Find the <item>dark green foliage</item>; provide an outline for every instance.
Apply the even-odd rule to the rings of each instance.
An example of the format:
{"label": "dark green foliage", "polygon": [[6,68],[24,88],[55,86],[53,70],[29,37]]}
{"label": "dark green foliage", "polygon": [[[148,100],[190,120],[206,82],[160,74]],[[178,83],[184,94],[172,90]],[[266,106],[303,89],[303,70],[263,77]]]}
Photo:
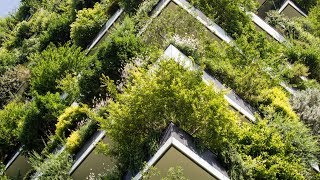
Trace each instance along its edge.
{"label": "dark green foliage", "polygon": [[310,74],[309,77],[316,79],[319,83],[320,81],[320,70],[319,72],[320,66],[320,49],[319,44],[313,44],[299,43],[299,42],[292,47],[287,49],[286,54],[290,62],[299,62],[306,65],[309,69]]}
{"label": "dark green foliage", "polygon": [[124,7],[127,11],[132,12],[136,11],[140,4],[144,1],[147,1],[145,0],[114,0],[119,3],[120,6]]}
{"label": "dark green foliage", "polygon": [[28,105],[28,109],[26,111],[25,120],[22,126],[22,129],[19,141],[24,145],[24,151],[36,150],[37,151],[41,150],[44,146],[44,140],[47,140],[49,135],[55,130],[55,125],[57,121],[58,116],[62,113],[64,108],[66,107],[60,97],[59,93],[53,94],[48,93],[42,96],[35,94],[33,101]]}
{"label": "dark green foliage", "polygon": [[133,21],[126,17],[122,25],[116,27],[116,30],[106,39],[98,50],[97,55],[98,60],[102,63],[102,72],[113,80],[119,80],[121,77],[121,73],[124,67],[127,63],[131,61],[131,59],[141,53],[143,49],[143,45],[141,41],[135,34],[135,27]]}
{"label": "dark green foliage", "polygon": [[31,89],[41,94],[45,94],[48,92],[56,92],[58,83],[57,81],[62,79],[68,74],[79,74],[83,70],[87,68],[90,64],[90,59],[82,52],[80,48],[66,44],[66,45],[59,47],[53,45],[49,47],[44,51],[40,53],[34,55],[29,58],[31,62],[36,64],[32,67],[31,74],[32,74],[31,79]]}
{"label": "dark green foliage", "polygon": [[99,97],[99,95],[104,95],[105,93],[104,89],[101,88],[101,85],[100,78],[102,74],[101,73],[101,62],[97,61],[93,61],[95,62],[91,64],[91,66],[86,69],[87,70],[82,71],[81,78],[79,79],[79,83],[81,98],[80,96],[81,101],[88,104],[92,104],[94,102],[92,102],[94,98]]}
{"label": "dark green foliage", "polygon": [[95,4],[96,3],[104,0],[71,0],[72,2],[73,8],[76,10],[80,10],[84,8],[92,8]]}
{"label": "dark green foliage", "polygon": [[71,38],[76,45],[85,48],[92,42],[99,32],[104,25],[107,21],[111,13],[113,13],[114,12],[109,12],[110,8],[110,5],[106,4],[98,3],[96,4],[95,4],[93,8],[86,9],[86,8],[77,12],[77,17],[76,21],[71,24]]}
{"label": "dark green foliage", "polygon": [[311,28],[314,32],[315,35],[319,37],[320,37],[320,2],[318,2],[317,5],[312,8],[309,13],[308,18],[312,24],[311,27],[313,28]]}
{"label": "dark green foliage", "polygon": [[301,9],[307,12],[314,6],[317,4],[318,0],[292,0],[301,8],[303,8]]}
{"label": "dark green foliage", "polygon": [[63,15],[58,15],[56,18],[50,19],[50,23],[45,31],[42,31],[42,33],[39,38],[40,44],[41,44],[40,49],[40,51],[44,50],[50,43],[56,44],[54,45],[65,44],[69,39],[70,41],[70,25],[72,22],[72,20],[68,14],[61,14]]}
{"label": "dark green foliage", "polygon": [[244,10],[240,9],[243,8],[246,10],[251,10],[253,9],[256,2],[252,0],[217,0],[213,1],[209,0],[191,0],[192,3],[209,17],[217,24],[222,27],[225,31],[233,37],[236,37],[241,35],[244,31],[243,27],[251,23],[250,17],[247,16]]}
{"label": "dark green foliage", "polygon": [[4,75],[2,74],[7,70],[11,68],[19,62],[19,51],[15,49],[10,51],[4,48],[0,48],[0,75]]}

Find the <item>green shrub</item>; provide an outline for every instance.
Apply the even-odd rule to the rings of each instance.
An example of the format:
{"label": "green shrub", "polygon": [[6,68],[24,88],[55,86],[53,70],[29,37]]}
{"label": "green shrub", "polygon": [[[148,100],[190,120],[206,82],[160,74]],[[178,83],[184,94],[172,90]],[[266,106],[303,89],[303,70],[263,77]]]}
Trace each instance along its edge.
{"label": "green shrub", "polygon": [[272,116],[276,113],[281,113],[286,116],[287,116],[292,119],[299,119],[293,110],[289,102],[289,98],[285,91],[279,87],[275,87],[271,89],[266,89],[261,92],[260,98],[260,109],[263,110],[266,116]]}
{"label": "green shrub", "polygon": [[85,48],[92,42],[99,32],[104,25],[107,21],[110,15],[108,10],[109,6],[106,4],[96,3],[93,8],[86,9],[86,8],[81,10],[77,12],[77,19],[71,25],[71,38],[76,45]]}
{"label": "green shrub", "polygon": [[127,11],[131,12],[135,12],[138,8],[141,3],[147,0],[116,0],[119,4],[120,6],[125,8]]}
{"label": "green shrub", "polygon": [[287,48],[289,49],[285,52],[290,62],[298,62],[306,65],[309,69],[310,74],[309,77],[313,78],[319,82],[320,80],[320,74],[319,70],[320,66],[320,54],[319,52],[320,48],[319,44],[315,43],[311,44],[301,43],[302,44],[298,43],[296,45],[291,48]]}
{"label": "green shrub", "polygon": [[8,50],[4,48],[0,48],[0,75],[4,73],[6,69],[8,69],[15,65],[15,64],[19,63],[19,51],[15,49],[11,51],[8,51]]}
{"label": "green shrub", "polygon": [[97,129],[97,124],[95,120],[90,120],[88,123],[81,127],[77,130],[73,131],[70,135],[66,140],[66,148],[70,154],[73,154],[77,152],[82,146],[85,142]]}
{"label": "green shrub", "polygon": [[108,76],[113,80],[119,80],[121,77],[121,73],[125,65],[130,62],[132,58],[142,53],[144,47],[140,39],[136,35],[134,22],[130,18],[125,18],[123,24],[116,26],[116,30],[111,33],[108,37],[101,45],[98,50],[97,55],[98,60],[102,63],[102,73]]}
{"label": "green shrub", "polygon": [[0,110],[0,161],[2,161],[11,153],[18,148],[19,144],[20,144],[18,140],[24,121],[24,117],[26,114],[26,109],[27,109],[26,105],[20,102],[13,101],[8,104],[3,108],[5,109]]}
{"label": "green shrub", "polygon": [[90,60],[80,49],[73,45],[66,44],[66,45],[59,47],[53,45],[49,47],[44,51],[42,53],[38,53],[34,55],[29,58],[35,64],[31,70],[31,89],[36,92],[40,94],[45,94],[48,92],[56,92],[57,90],[58,81],[62,79],[68,74],[79,74],[83,70],[89,66]]}
{"label": "green shrub", "polygon": [[309,13],[308,18],[312,24],[311,26],[312,26],[313,33],[318,37],[320,37],[320,2],[318,2],[317,5],[312,8]]}
{"label": "green shrub", "polygon": [[243,27],[251,23],[250,17],[247,16],[245,12],[242,8],[246,10],[253,10],[256,2],[252,0],[218,0],[214,1],[204,0],[191,0],[191,4],[192,3],[203,12],[217,24],[223,28],[227,33],[233,37],[240,36],[244,31]]}
{"label": "green shrub", "polygon": [[186,71],[183,67],[178,65],[172,61],[160,63],[157,67],[149,71],[141,69],[136,69],[132,74],[132,82],[129,83],[123,94],[118,94],[116,102],[111,102],[107,109],[108,116],[106,120],[100,120],[102,128],[106,129],[108,135],[114,144],[110,149],[117,159],[121,170],[130,170],[135,171],[142,167],[144,161],[156,150],[160,135],[167,126],[170,120],[191,134],[196,138],[200,138],[206,146],[215,152],[223,151],[223,147],[232,142],[232,136],[234,136],[234,128],[238,127],[235,123],[238,117],[228,108],[228,104],[224,99],[223,94],[214,92],[213,87],[205,84],[202,80],[200,72]]}
{"label": "green shrub", "polygon": [[[260,120],[257,124],[244,127],[242,127],[242,132],[243,136],[240,138],[238,151],[242,159],[243,174],[238,174],[245,179],[255,179],[259,178],[266,179],[308,179],[312,170],[309,164],[310,161],[314,161],[316,156],[319,152],[319,148],[317,145],[316,139],[310,133],[309,129],[296,119],[283,118],[282,116],[275,115],[273,120]],[[234,177],[235,179],[239,179],[239,177]]]}
{"label": "green shrub", "polygon": [[[32,166],[40,175],[40,176],[36,178],[40,180],[51,179],[61,179],[70,180],[72,179],[69,174],[69,171],[72,165],[72,159],[70,155],[66,152],[65,151],[58,155],[55,155],[51,154],[45,157],[45,159],[43,158],[38,154],[34,154],[29,160],[30,161]],[[34,180],[35,177],[30,178]]]}
{"label": "green shrub", "polygon": [[60,80],[58,80],[58,86],[57,86],[62,92],[66,93],[67,96],[66,101],[70,103],[77,101],[80,99],[80,90],[79,81],[80,77],[75,75],[67,74],[66,77]]}
{"label": "green shrub", "polygon": [[49,44],[52,43],[58,46],[62,44],[68,43],[66,42],[70,40],[70,25],[72,22],[72,20],[68,14],[64,14],[60,15],[58,14],[53,14],[53,16],[50,20],[50,22],[45,30],[41,31],[41,33],[39,37],[40,43],[40,51],[46,49]]}
{"label": "green shrub", "polygon": [[84,105],[85,106],[71,106],[65,109],[64,113],[61,114],[58,118],[58,120],[56,126],[55,134],[60,137],[63,138],[67,137],[70,135],[71,131],[77,129],[78,126],[88,121],[91,116],[92,118],[92,113],[91,113],[89,108],[88,107]]}
{"label": "green shrub", "polygon": [[296,4],[297,2],[297,5],[303,9],[303,10],[308,12],[311,8],[317,4],[318,0],[293,0]]}
{"label": "green shrub", "polygon": [[24,150],[27,151],[33,150],[40,151],[44,146],[44,142],[42,142],[47,140],[50,133],[54,132],[58,116],[60,115],[65,107],[64,101],[60,99],[59,93],[53,94],[48,93],[44,96],[35,94],[34,99],[28,106],[26,113],[25,120],[22,126],[22,130],[20,136],[20,141],[24,146]]}

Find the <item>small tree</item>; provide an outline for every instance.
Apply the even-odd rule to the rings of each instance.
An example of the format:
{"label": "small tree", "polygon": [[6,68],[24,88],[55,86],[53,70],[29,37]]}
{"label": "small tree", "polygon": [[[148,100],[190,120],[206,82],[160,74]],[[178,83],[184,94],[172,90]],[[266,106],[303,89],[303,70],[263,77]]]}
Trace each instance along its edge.
{"label": "small tree", "polygon": [[144,46],[140,39],[136,35],[134,22],[131,19],[127,17],[121,25],[116,26],[116,30],[109,35],[107,39],[106,39],[98,50],[97,55],[98,60],[102,63],[102,70],[104,74],[108,76],[113,80],[119,80],[121,77],[121,73],[125,65],[130,62],[132,58],[142,53]]}
{"label": "small tree", "polygon": [[18,148],[17,146],[19,145],[19,141],[18,141],[22,126],[24,122],[24,117],[26,113],[26,105],[22,103],[13,101],[5,106],[4,109],[0,110],[0,161],[3,161],[6,157],[8,155]]}
{"label": "small tree", "polygon": [[48,93],[42,96],[35,94],[34,99],[29,105],[26,111],[25,120],[22,126],[22,130],[19,138],[20,142],[24,145],[24,150],[28,151],[33,150],[37,150],[37,151],[41,150],[44,146],[43,140],[47,140],[49,135],[54,132],[58,116],[62,113],[65,107],[63,100],[60,99],[59,93],[54,94]]}
{"label": "small tree", "polygon": [[77,17],[76,21],[71,24],[71,38],[75,44],[82,47],[82,48],[86,48],[89,44],[91,42],[92,42],[106,22],[109,17],[108,10],[109,6],[106,4],[96,3],[93,8],[84,9],[77,12]]}
{"label": "small tree", "polygon": [[135,171],[140,169],[149,155],[153,154],[159,140],[160,135],[170,122],[170,120],[191,134],[196,138],[200,138],[210,149],[216,152],[222,151],[227,144],[232,142],[232,138],[236,124],[237,117],[229,108],[227,102],[223,99],[223,94],[214,92],[213,87],[207,85],[202,81],[200,72],[195,72],[187,71],[181,66],[172,61],[160,63],[157,67],[148,71],[141,69],[137,69],[132,74],[132,80],[129,84],[124,93],[117,96],[117,102],[111,102],[107,109],[108,115],[107,120],[100,121],[102,128],[107,130],[108,136],[115,143],[111,150],[118,160],[123,171],[128,170]]}
{"label": "small tree", "polygon": [[66,45],[59,47],[53,45],[49,47],[44,51],[42,53],[38,53],[30,57],[30,60],[36,64],[32,67],[31,78],[31,89],[37,92],[42,95],[48,92],[57,92],[58,88],[58,81],[64,78],[68,74],[79,74],[83,70],[88,67],[90,62],[90,58],[86,57],[84,53],[80,49],[73,45],[74,46]]}

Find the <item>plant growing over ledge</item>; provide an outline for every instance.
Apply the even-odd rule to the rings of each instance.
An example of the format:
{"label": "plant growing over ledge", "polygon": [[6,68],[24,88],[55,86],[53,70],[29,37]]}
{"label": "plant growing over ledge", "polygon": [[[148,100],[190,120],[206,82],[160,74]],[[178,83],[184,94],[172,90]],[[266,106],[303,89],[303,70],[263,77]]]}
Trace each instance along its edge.
{"label": "plant growing over ledge", "polygon": [[229,34],[234,37],[240,36],[244,31],[244,27],[251,23],[250,17],[246,14],[244,10],[252,11],[255,7],[257,3],[253,0],[217,0],[213,1],[207,0],[191,0],[191,4],[192,3],[209,17],[217,24],[223,28]]}
{"label": "plant growing over ledge", "polygon": [[85,8],[77,12],[77,19],[71,25],[71,38],[76,45],[82,47],[82,48],[86,48],[89,44],[99,32],[100,30],[107,21],[110,15],[112,8],[110,5],[111,3],[107,2],[109,3],[96,3],[93,8]]}
{"label": "plant growing over ledge", "polygon": [[140,39],[136,35],[135,24],[130,18],[126,17],[121,25],[116,25],[116,30],[112,32],[99,48],[97,54],[97,59],[101,62],[102,66],[102,73],[108,76],[115,81],[119,80],[121,77],[121,73],[125,65],[130,62],[132,58],[143,52],[144,46]]}
{"label": "plant growing over ledge", "polygon": [[92,117],[92,113],[89,108],[85,105],[79,106],[77,105],[73,105],[73,106],[66,108],[64,112],[58,118],[58,120],[56,126],[55,134],[60,137],[63,138],[67,137],[70,135],[71,131],[77,128],[77,126],[84,124]]}
{"label": "plant growing over ledge", "polygon": [[20,142],[24,145],[24,150],[27,151],[35,150],[38,152],[40,152],[44,146],[43,140],[47,140],[50,133],[52,133],[55,129],[55,125],[57,121],[58,116],[62,113],[64,108],[66,107],[63,100],[60,99],[59,93],[54,94],[48,93],[45,95],[41,95],[35,94],[33,101],[28,104],[26,111],[25,119],[23,124],[21,133],[19,137]]}
{"label": "plant growing over ledge", "polygon": [[14,151],[18,148],[19,142],[18,140],[22,129],[22,126],[24,122],[25,111],[27,110],[27,106],[24,104],[20,102],[12,101],[3,108],[5,109],[0,110],[0,161],[3,161],[6,157],[8,155]]}
{"label": "plant growing over ledge", "polygon": [[69,171],[72,165],[72,159],[70,155],[65,151],[60,154],[55,155],[51,154],[48,155],[44,158],[35,152],[29,159],[32,166],[36,171],[37,172],[31,179],[37,178],[38,179],[60,179],[69,180],[73,179],[69,176]]}
{"label": "plant growing over ledge", "polygon": [[41,53],[35,54],[29,58],[31,62],[35,63],[31,70],[31,89],[42,95],[48,92],[58,92],[58,81],[64,78],[68,74],[79,74],[83,70],[90,66],[90,58],[85,56],[84,52],[81,52],[81,48],[68,44],[63,45],[65,46],[57,47],[53,44]]}
{"label": "plant growing over ledge", "polygon": [[195,72],[186,70],[173,61],[162,62],[156,67],[149,71],[142,69],[135,69],[132,73],[132,80],[128,85],[123,94],[119,94],[116,98],[117,102],[112,102],[107,107],[108,117],[104,120],[100,121],[102,128],[106,129],[108,137],[110,137],[114,144],[109,151],[118,159],[120,168],[123,172],[128,169],[134,172],[140,169],[149,155],[153,154],[156,149],[158,140],[160,135],[170,121],[172,121],[197,138],[201,138],[205,144],[215,152],[223,151],[223,147],[232,142],[230,137],[234,136],[234,130],[236,127],[237,116],[228,107],[222,93],[216,93],[212,86],[208,86],[202,81],[200,71]]}

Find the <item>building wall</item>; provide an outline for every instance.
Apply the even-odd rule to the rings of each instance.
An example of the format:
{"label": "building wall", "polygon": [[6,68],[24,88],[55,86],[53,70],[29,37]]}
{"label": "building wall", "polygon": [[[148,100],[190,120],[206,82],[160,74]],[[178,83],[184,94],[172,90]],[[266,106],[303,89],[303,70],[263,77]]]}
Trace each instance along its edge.
{"label": "building wall", "polygon": [[152,180],[162,179],[159,177],[164,177],[166,176],[168,171],[170,167],[181,167],[183,170],[184,177],[191,179],[208,180],[217,179],[214,177],[182,153],[174,147],[170,147],[168,150],[155,165],[156,171],[160,171],[160,176],[156,176],[152,177]]}
{"label": "building wall", "polygon": [[20,154],[16,159],[8,168],[5,172],[7,176],[9,176],[11,178],[23,179],[24,175],[31,169],[31,165],[28,162],[26,157]]}
{"label": "building wall", "polygon": [[[73,179],[78,180],[86,179],[90,174],[95,175],[96,178],[98,174],[106,172],[109,169],[113,168],[114,165],[114,161],[109,157],[102,154],[98,154],[96,151],[96,148],[94,148],[91,152],[83,161],[71,175]],[[106,136],[103,140],[104,143],[110,143],[110,141]]]}
{"label": "building wall", "polygon": [[303,17],[303,15],[298,11],[290,5],[285,6],[287,7],[280,13],[288,17],[289,18],[299,17]]}

